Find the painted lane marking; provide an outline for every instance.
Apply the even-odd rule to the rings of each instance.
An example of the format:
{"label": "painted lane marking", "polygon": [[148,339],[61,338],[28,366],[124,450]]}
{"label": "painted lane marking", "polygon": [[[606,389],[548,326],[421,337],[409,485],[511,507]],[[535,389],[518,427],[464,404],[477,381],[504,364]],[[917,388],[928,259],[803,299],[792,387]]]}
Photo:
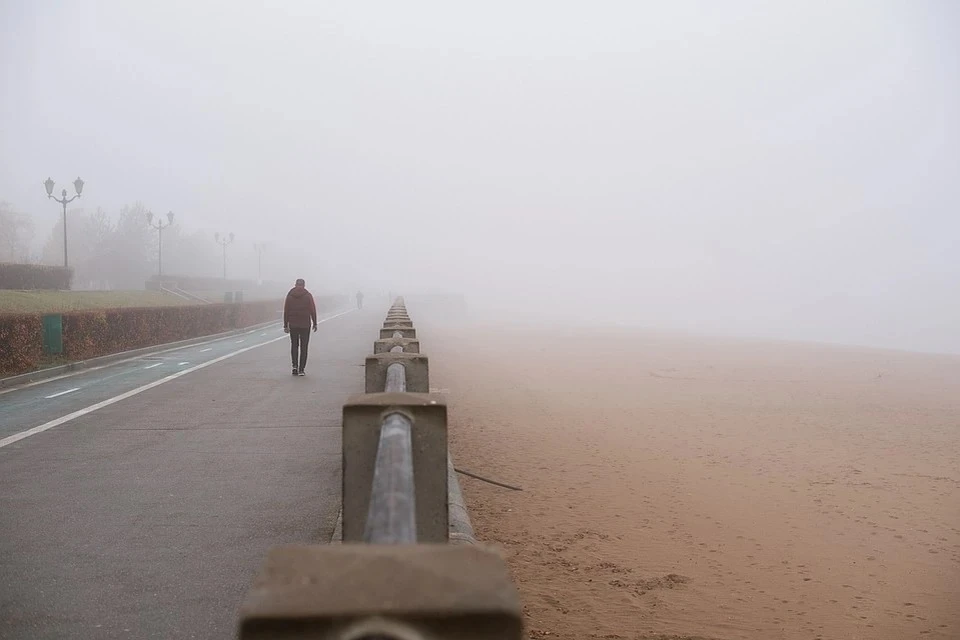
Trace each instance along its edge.
{"label": "painted lane marking", "polygon": [[212,350],[212,348],[205,348],[200,351],[201,353],[208,352]]}
{"label": "painted lane marking", "polygon": [[187,361],[182,362],[178,363],[178,366],[183,366],[189,364],[189,362]]}
{"label": "painted lane marking", "polygon": [[155,367],[161,366],[164,363],[160,362],[158,363],[152,364],[145,367],[143,368],[146,369],[151,369]]}
{"label": "painted lane marking", "polygon": [[[240,354],[277,341],[288,339],[285,334],[257,344],[246,347],[183,370],[129,391],[32,428],[12,435],[0,440],[0,449],[31,436],[45,431],[126,399],[175,379],[233,357]],[[352,309],[320,320],[321,323],[332,320],[352,312]]]}
{"label": "painted lane marking", "polygon": [[73,388],[68,390],[57,393],[47,396],[45,396],[45,399],[49,399],[58,397],[67,394],[71,393],[75,391],[79,390],[79,388]]}
{"label": "painted lane marking", "polygon": [[36,434],[50,429],[118,402],[190,373],[259,347],[286,338],[282,336],[272,340],[238,350],[187,369],[182,370],[153,382],[71,413],[28,430],[0,439],[0,448],[4,447]]}
{"label": "painted lane marking", "polygon": [[235,341],[236,344],[243,343],[245,340],[242,339],[240,340]]}

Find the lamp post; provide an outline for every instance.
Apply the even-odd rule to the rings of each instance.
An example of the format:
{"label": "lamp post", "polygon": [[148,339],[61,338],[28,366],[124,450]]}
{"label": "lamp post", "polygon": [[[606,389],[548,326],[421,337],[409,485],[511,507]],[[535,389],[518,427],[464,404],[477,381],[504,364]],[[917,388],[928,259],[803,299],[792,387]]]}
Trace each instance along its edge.
{"label": "lamp post", "polygon": [[226,235],[221,238],[219,231],[214,234],[215,241],[222,246],[223,256],[223,279],[227,280],[226,259],[226,246],[234,241],[234,235],[232,232]]}
{"label": "lamp post", "polygon": [[85,182],[79,177],[73,182],[76,191],[76,195],[68,199],[66,189],[62,189],[62,197],[58,199],[52,195],[56,183],[49,176],[44,185],[49,199],[52,199],[63,205],[63,223],[64,245],[64,268],[68,266],[67,238],[66,221],[66,205],[81,196],[82,190]]}
{"label": "lamp post", "polygon": [[255,243],[254,248],[257,253],[258,257],[258,285],[262,284],[261,266],[262,260],[262,254],[266,247],[266,243]]}
{"label": "lamp post", "polygon": [[168,222],[165,224],[162,219],[158,218],[156,225],[152,222],[154,214],[149,211],[146,214],[148,225],[158,230],[158,277],[160,281],[160,286],[162,287],[162,230],[172,225],[174,220],[174,214],[171,210],[167,215]]}

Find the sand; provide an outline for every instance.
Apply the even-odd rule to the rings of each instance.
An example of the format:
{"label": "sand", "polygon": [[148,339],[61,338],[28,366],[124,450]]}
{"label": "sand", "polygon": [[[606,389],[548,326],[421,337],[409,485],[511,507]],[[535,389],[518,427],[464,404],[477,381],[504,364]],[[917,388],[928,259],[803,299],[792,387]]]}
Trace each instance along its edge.
{"label": "sand", "polygon": [[459,467],[524,488],[516,493],[464,477],[461,481],[479,537],[502,547],[521,594],[530,638],[892,639],[960,637],[960,357],[802,344],[689,337],[624,330],[536,330],[532,328],[424,327],[421,332],[433,384],[447,394],[451,405],[451,450]]}

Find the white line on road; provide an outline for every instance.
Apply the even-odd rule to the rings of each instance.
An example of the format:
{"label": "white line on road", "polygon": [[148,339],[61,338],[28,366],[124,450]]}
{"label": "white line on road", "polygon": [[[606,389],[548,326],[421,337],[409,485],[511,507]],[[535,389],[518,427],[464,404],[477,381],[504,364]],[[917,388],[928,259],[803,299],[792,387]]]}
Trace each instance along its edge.
{"label": "white line on road", "polygon": [[152,364],[145,367],[143,368],[146,369],[151,369],[155,367],[161,366],[163,363],[161,362],[157,362],[159,363]]}
{"label": "white line on road", "polygon": [[240,340],[235,341],[235,343],[240,344],[238,343],[243,343],[245,340],[242,339]]}
{"label": "white line on road", "polygon": [[212,350],[212,348],[205,348],[200,351],[201,353],[208,352]]}
{"label": "white line on road", "polygon": [[0,449],[25,438],[47,430],[88,414],[102,408],[118,402],[190,373],[267,344],[287,337],[281,336],[265,342],[243,348],[187,369],[182,370],[153,382],[139,387],[114,397],[84,408],[25,431],[0,439]]}
{"label": "white line on road", "polygon": [[189,362],[187,361],[182,362],[178,363],[178,366],[181,366],[189,364]]}
{"label": "white line on road", "polygon": [[[0,448],[4,447],[29,437],[65,423],[126,399],[180,377],[243,353],[277,341],[287,339],[285,334],[266,341],[246,347],[172,374],[153,382],[131,390],[124,393],[71,413],[28,430],[0,439]],[[321,323],[334,319],[351,312],[351,310],[322,319]]]}
{"label": "white line on road", "polygon": [[47,396],[45,396],[45,399],[49,399],[58,397],[67,394],[71,393],[75,391],[79,390],[79,388],[73,388],[68,390],[57,393]]}

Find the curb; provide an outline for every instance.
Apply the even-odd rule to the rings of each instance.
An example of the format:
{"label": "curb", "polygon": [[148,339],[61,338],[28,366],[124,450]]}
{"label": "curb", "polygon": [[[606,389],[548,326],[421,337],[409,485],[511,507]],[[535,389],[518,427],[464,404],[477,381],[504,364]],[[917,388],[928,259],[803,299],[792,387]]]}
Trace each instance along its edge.
{"label": "curb", "polygon": [[0,379],[0,389],[6,389],[57,377],[65,377],[74,373],[98,368],[107,365],[152,354],[158,354],[188,346],[210,342],[227,337],[257,330],[278,324],[280,320],[272,320],[267,322],[216,334],[212,334],[170,343],[165,343],[107,355],[48,368]]}

